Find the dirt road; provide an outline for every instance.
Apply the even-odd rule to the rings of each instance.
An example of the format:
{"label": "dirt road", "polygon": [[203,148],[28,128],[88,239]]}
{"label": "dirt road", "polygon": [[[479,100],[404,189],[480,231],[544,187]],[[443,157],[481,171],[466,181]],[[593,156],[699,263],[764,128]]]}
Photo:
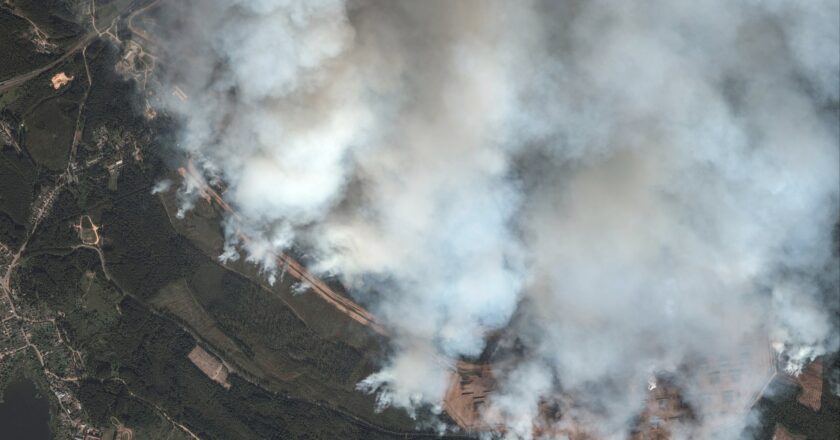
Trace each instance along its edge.
{"label": "dirt road", "polygon": [[48,64],[30,71],[0,82],[0,92],[16,87],[33,78],[53,68],[64,61],[71,56],[91,43],[97,36],[96,32],[92,32],[87,34],[71,47],[61,56]]}
{"label": "dirt road", "polygon": [[[95,30],[92,30],[78,40],[74,45],[67,49],[64,54],[55,60],[43,66],[0,82],[0,92],[16,87],[33,78],[53,68],[64,61],[77,52],[85,48],[96,39],[100,36]],[[126,9],[141,12],[156,4],[160,0],[153,0],[149,2],[138,4],[131,3]],[[134,12],[129,16],[133,18]]]}
{"label": "dirt road", "polygon": [[[278,267],[283,268],[296,279],[309,285],[312,291],[328,303],[352,319],[370,328],[380,334],[387,336],[387,332],[371,313],[345,296],[339,294],[332,289],[318,277],[306,270],[298,261],[286,254],[277,253]],[[213,201],[225,211],[236,218],[241,218],[206,181],[194,165],[190,162],[187,167],[179,170],[181,175],[185,178],[191,179],[200,189],[202,197],[209,201]],[[251,240],[247,236],[240,234],[240,239],[244,242]]]}

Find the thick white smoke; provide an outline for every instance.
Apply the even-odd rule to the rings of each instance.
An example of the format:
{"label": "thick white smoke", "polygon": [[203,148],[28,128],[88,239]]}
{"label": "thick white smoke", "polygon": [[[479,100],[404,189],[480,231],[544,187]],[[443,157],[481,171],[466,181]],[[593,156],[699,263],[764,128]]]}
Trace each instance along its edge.
{"label": "thick white smoke", "polygon": [[[475,357],[483,351],[488,332],[506,328],[505,341],[523,344],[528,355],[506,362],[488,413],[507,423],[513,435],[529,437],[540,398],[562,389],[589,395],[575,410],[606,436],[624,432],[631,417],[639,411],[647,378],[660,371],[675,371],[688,357],[738,351],[738,342],[766,332],[794,370],[813,357],[838,348],[828,299],[838,297],[832,229],[838,219],[838,81],[839,77],[838,1],[555,2],[214,0],[168,6],[179,20],[169,46],[177,60],[167,81],[182,88],[190,98],[166,103],[186,121],[181,144],[208,177],[226,183],[225,198],[242,216],[226,220],[230,234],[225,259],[243,255],[274,272],[273,253],[297,244],[312,250],[318,271],[337,274],[394,335],[395,356],[360,386],[380,393],[381,403],[406,407],[440,403],[450,374],[441,358]],[[240,244],[236,230],[256,239]]]}

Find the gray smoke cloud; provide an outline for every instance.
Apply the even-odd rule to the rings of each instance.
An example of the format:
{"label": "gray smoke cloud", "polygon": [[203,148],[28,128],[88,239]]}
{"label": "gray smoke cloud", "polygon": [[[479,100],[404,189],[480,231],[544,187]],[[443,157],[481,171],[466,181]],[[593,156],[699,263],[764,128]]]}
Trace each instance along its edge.
{"label": "gray smoke cloud", "polygon": [[[165,98],[167,108],[185,118],[180,145],[208,177],[226,183],[225,198],[242,216],[225,220],[229,239],[223,259],[246,257],[276,276],[274,253],[298,244],[310,250],[317,272],[336,274],[393,334],[394,356],[359,387],[378,394],[381,404],[409,408],[440,404],[450,373],[444,360],[479,356],[489,333],[504,328],[501,347],[521,346],[526,354],[503,359],[496,368],[500,384],[485,413],[488,422],[505,422],[511,436],[530,437],[541,397],[563,391],[581,397],[561,422],[586,421],[603,437],[621,437],[642,404],[650,376],[678,370],[689,359],[738,352],[743,343],[765,333],[792,372],[839,345],[832,322],[838,287],[832,230],[838,220],[840,51],[837,1],[602,1],[528,2],[475,1],[211,0],[166,4],[171,64],[163,83],[180,87],[190,99]],[[185,210],[196,190],[182,187]],[[756,393],[762,384],[748,383],[743,393]],[[686,380],[687,398],[699,392]],[[237,230],[255,239],[239,243]]]}

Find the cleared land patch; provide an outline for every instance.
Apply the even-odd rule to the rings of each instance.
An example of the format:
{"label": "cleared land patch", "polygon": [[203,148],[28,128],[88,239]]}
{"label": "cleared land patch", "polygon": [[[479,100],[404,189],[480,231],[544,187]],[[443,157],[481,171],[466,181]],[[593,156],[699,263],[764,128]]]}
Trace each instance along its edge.
{"label": "cleared land patch", "polygon": [[172,314],[181,320],[188,326],[202,339],[221,352],[223,356],[233,363],[235,368],[241,369],[248,374],[263,379],[272,379],[284,381],[290,381],[298,377],[299,373],[284,371],[276,366],[280,363],[272,359],[266,359],[244,350],[241,344],[234,340],[221,330],[215,321],[195,298],[185,280],[180,279],[163,288],[150,302],[155,307]]}
{"label": "cleared land patch", "polygon": [[231,385],[228,381],[228,370],[226,366],[215,357],[201,347],[197,345],[188,355],[189,360],[195,365],[206,375],[212,380],[218,383],[228,390]]}

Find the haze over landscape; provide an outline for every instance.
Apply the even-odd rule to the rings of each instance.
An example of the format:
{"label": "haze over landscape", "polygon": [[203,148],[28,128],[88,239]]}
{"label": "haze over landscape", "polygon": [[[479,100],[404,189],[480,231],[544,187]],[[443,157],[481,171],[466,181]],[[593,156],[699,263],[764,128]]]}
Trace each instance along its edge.
{"label": "haze over landscape", "polygon": [[[172,97],[168,107],[185,121],[180,145],[209,179],[226,185],[223,197],[240,215],[226,218],[227,249],[219,259],[245,258],[261,265],[270,280],[283,276],[274,256],[295,246],[318,274],[337,276],[390,333],[393,352],[358,388],[378,395],[379,405],[410,408],[440,404],[448,383],[450,360],[478,358],[490,333],[501,331],[501,344],[517,350],[497,366],[499,385],[484,414],[489,424],[503,423],[514,436],[530,437],[542,398],[560,391],[581,398],[559,423],[584,420],[603,436],[621,435],[640,408],[649,376],[679,372],[689,359],[738,353],[744,345],[770,343],[790,372],[838,348],[836,228],[838,217],[838,2],[497,2],[257,1],[218,0],[166,5],[173,17],[169,44],[182,62],[170,67],[168,81],[190,96],[188,102]],[[181,189],[182,208],[189,209],[199,192],[187,185]],[[764,383],[756,383],[742,393],[757,394]],[[697,391],[686,379],[687,399]]]}
{"label": "haze over landscape", "polygon": [[0,10],[0,371],[0,439],[146,440],[360,439],[523,440],[832,440],[840,438],[840,0],[521,0],[1,0]]}

